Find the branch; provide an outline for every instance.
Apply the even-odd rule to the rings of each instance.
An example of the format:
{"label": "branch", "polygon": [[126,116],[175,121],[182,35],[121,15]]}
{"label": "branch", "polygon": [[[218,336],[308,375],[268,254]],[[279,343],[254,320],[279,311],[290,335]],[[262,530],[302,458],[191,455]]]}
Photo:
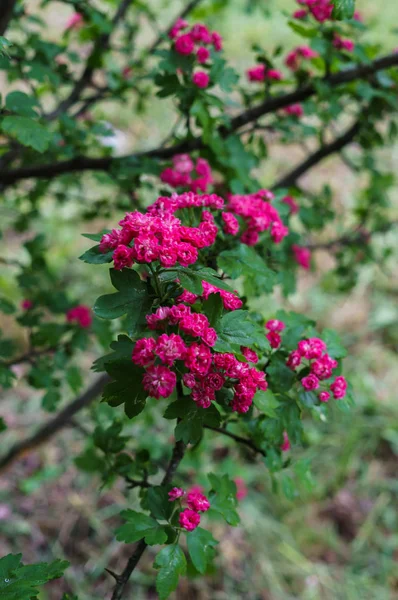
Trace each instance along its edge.
{"label": "branch", "polygon": [[67,425],[75,414],[88,405],[101,393],[105,384],[110,380],[108,375],[103,375],[95,381],[84,393],[69,404],[52,419],[51,419],[34,434],[11,447],[9,451],[0,461],[0,472],[5,470],[9,464],[18,458],[27,451],[31,450],[45,442],[53,436],[58,431]]}
{"label": "branch", "polygon": [[0,35],[4,35],[13,16],[13,10],[17,0],[2,0],[0,10]]}
{"label": "branch", "polygon": [[360,122],[357,121],[342,135],[330,143],[322,146],[296,167],[288,173],[280,178],[273,186],[273,189],[293,186],[300,177],[310,169],[326,158],[330,155],[339,151],[354,140],[360,130]]}
{"label": "branch", "polygon": [[[117,582],[112,595],[111,600],[120,600],[122,597],[129,579],[146,549],[147,545],[143,538],[137,545],[134,552],[128,561],[122,573],[119,575],[112,574],[115,578]],[[186,447],[182,441],[180,441],[175,444],[171,458],[161,484],[162,486],[170,484],[179,465],[184,455]]]}
{"label": "branch", "polygon": [[97,61],[97,55],[102,55],[108,49],[112,33],[117,25],[125,16],[129,7],[133,0],[122,0],[120,3],[112,21],[112,29],[107,33],[101,34],[95,43],[90,55],[87,60],[85,68],[80,78],[76,83],[70,95],[63,101],[59,105],[53,112],[46,115],[46,119],[50,121],[56,119],[61,113],[65,112],[79,100],[82,92],[90,83],[95,69],[95,65]]}
{"label": "branch", "polygon": [[394,220],[377,227],[373,231],[368,231],[361,227],[358,228],[352,232],[347,233],[339,237],[327,242],[312,243],[306,244],[306,248],[313,250],[323,249],[326,250],[330,250],[336,247],[360,243],[368,243],[371,236],[375,234],[386,233],[396,226],[398,225],[398,220]]}
{"label": "branch", "polygon": [[[110,157],[96,158],[80,156],[70,160],[4,171],[0,175],[0,184],[8,185],[27,178],[39,178],[52,179],[62,174],[90,170],[97,170],[110,171],[113,165],[125,160],[138,160],[144,158],[168,159],[177,154],[189,152],[203,148],[205,144],[201,138],[194,138],[180,143],[172,147],[164,148],[160,147],[148,151],[115,158]],[[246,125],[269,113],[285,107],[293,103],[305,100],[317,92],[314,85],[308,85],[293,92],[268,99],[261,104],[248,110],[233,118],[229,128],[220,127],[218,133],[224,137]],[[392,54],[376,60],[368,65],[363,65],[342,71],[325,79],[324,82],[333,87],[369,76],[379,71],[398,64],[398,54]]]}
{"label": "branch", "polygon": [[204,428],[214,431],[231,438],[237,442],[246,446],[252,450],[256,453],[263,454],[261,455],[266,456],[266,452],[258,447],[250,440],[237,435],[232,433],[225,429],[208,426],[205,425]]}

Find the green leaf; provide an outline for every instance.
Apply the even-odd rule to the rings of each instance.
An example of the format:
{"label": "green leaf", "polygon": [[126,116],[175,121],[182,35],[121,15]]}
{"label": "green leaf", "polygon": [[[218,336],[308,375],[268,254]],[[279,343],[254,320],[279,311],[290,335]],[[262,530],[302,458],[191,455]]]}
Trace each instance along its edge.
{"label": "green leaf", "polygon": [[321,334],[322,340],[326,343],[327,347],[327,351],[334,359],[338,359],[343,358],[347,356],[347,352],[345,348],[341,343],[340,337],[335,330],[328,329],[324,329]]}
{"label": "green leaf", "polygon": [[195,443],[200,440],[203,430],[204,424],[213,427],[219,427],[221,420],[220,414],[216,406],[213,403],[209,408],[205,409],[198,407],[194,401],[189,397],[186,396],[170,404],[163,415],[167,419],[179,418],[180,420],[175,429],[175,437],[177,441],[181,439],[185,443]]}
{"label": "green leaf", "polygon": [[66,373],[66,379],[69,385],[73,392],[77,393],[82,388],[83,382],[80,368],[75,365],[71,365],[67,370]]}
{"label": "green leaf", "polygon": [[96,245],[91,248],[82,254],[78,259],[90,264],[103,264],[112,262],[113,250],[105,253],[100,252],[99,245]]}
{"label": "green leaf", "polygon": [[50,143],[53,138],[53,134],[37,122],[27,117],[21,116],[7,116],[0,122],[0,129],[6,134],[20,142],[22,145],[30,147],[41,153],[48,149]]}
{"label": "green leaf", "polygon": [[249,312],[244,310],[236,310],[228,313],[223,316],[218,323],[216,329],[218,336],[217,342],[214,347],[215,351],[220,352],[237,352],[239,346],[252,347],[255,343],[263,347],[267,347],[267,341],[265,337],[264,332],[258,324],[251,321]]}
{"label": "green leaf", "polygon": [[179,576],[185,574],[186,570],[186,558],[181,548],[177,544],[172,544],[162,549],[155,558],[154,566],[156,569],[160,569],[156,579],[156,589],[159,595],[160,600],[166,600],[172,592],[177,588]]}
{"label": "green leaf", "polygon": [[214,328],[217,324],[223,313],[223,302],[220,294],[212,293],[207,299],[203,301],[202,306],[203,312],[207,317],[211,326]]}
{"label": "green leaf", "polygon": [[16,309],[14,304],[4,297],[0,295],[0,311],[4,313],[5,314],[12,314],[16,312]]}
{"label": "green leaf", "polygon": [[34,109],[38,104],[37,100],[29,96],[25,93],[20,91],[13,91],[8,94],[5,101],[5,105],[8,110],[22,116],[27,117],[38,117],[37,113]]}
{"label": "green leaf", "polygon": [[209,498],[211,506],[211,510],[220,513],[229,525],[235,526],[241,521],[236,510],[237,503],[236,492],[237,492],[236,485],[226,474],[220,477],[213,474],[209,474],[208,477],[212,487],[212,491]]}
{"label": "green leaf", "polygon": [[198,571],[203,574],[206,572],[207,566],[214,556],[215,553],[214,548],[218,543],[213,537],[210,532],[199,527],[198,527],[193,531],[188,533],[186,537],[187,541],[188,551],[193,564]]}
{"label": "green leaf", "polygon": [[148,489],[147,496],[147,506],[153,516],[158,519],[167,520],[169,519],[173,511],[173,504],[169,500],[167,487],[159,486],[155,486]]}
{"label": "green leaf", "polygon": [[264,391],[260,390],[256,392],[256,393],[253,399],[255,406],[266,415],[272,418],[277,418],[278,416],[275,410],[280,404],[270,390]]}
{"label": "green leaf", "polygon": [[92,367],[94,371],[98,372],[106,370],[106,364],[122,360],[126,361],[130,361],[133,349],[135,344],[128,336],[124,335],[119,335],[117,341],[113,341],[110,345],[110,348],[114,351],[110,353],[101,357],[95,361]]}
{"label": "green leaf", "polygon": [[69,565],[68,561],[57,560],[51,563],[41,563],[23,566],[21,563],[22,554],[14,555],[10,554],[0,559],[0,594],[1,600],[31,600],[40,593],[38,587],[54,579],[58,579]]}
{"label": "green leaf", "polygon": [[127,522],[116,530],[116,540],[128,543],[133,543],[141,539],[145,539],[145,542],[149,545],[164,544],[167,539],[167,534],[164,527],[151,517],[141,513],[131,510],[125,510],[119,515]]}
{"label": "green leaf", "polygon": [[217,265],[233,279],[235,279],[243,275],[252,278],[260,293],[263,292],[272,291],[276,281],[276,276],[275,272],[268,268],[264,261],[252,247],[241,244],[234,249],[221,252],[217,260]]}
{"label": "green leaf", "polygon": [[266,370],[268,377],[269,386],[272,391],[279,392],[289,391],[296,379],[296,375],[286,364],[286,357],[282,354],[278,352],[271,356],[270,364],[268,365]]}
{"label": "green leaf", "polygon": [[355,10],[355,0],[330,0],[334,6],[332,16],[337,20],[351,19],[353,17]]}
{"label": "green leaf", "polygon": [[140,278],[137,272],[129,269],[125,269],[120,271],[111,268],[110,273],[111,281],[118,292],[102,296],[96,301],[93,309],[96,315],[105,319],[114,319],[126,314],[127,318],[126,325],[127,331],[131,336],[145,321],[145,315],[149,312],[152,305],[152,301],[148,294],[146,285]]}
{"label": "green leaf", "polygon": [[112,406],[118,406],[124,403],[124,409],[126,414],[130,419],[141,413],[145,406],[147,396],[147,392],[142,388],[142,380],[144,373],[143,369],[135,365],[131,361],[121,361],[123,360],[110,363],[106,365],[106,370],[115,380],[105,386],[103,393],[103,400]]}
{"label": "green leaf", "polygon": [[177,268],[168,269],[162,272],[160,277],[162,281],[170,281],[178,278],[182,287],[191,292],[198,295],[202,295],[203,291],[203,287],[202,282],[205,281],[221,289],[232,292],[232,288],[221,279],[219,277],[216,271],[210,268],[204,267],[197,270],[181,267],[175,267]]}

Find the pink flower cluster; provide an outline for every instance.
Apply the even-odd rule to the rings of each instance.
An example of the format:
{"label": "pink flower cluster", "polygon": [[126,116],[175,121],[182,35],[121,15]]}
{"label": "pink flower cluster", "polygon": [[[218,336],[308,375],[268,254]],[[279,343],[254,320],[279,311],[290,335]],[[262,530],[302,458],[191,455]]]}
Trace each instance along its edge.
{"label": "pink flower cluster", "polygon": [[179,518],[179,523],[181,527],[188,531],[193,531],[200,523],[201,518],[200,513],[206,512],[210,507],[210,503],[208,499],[199,489],[193,488],[186,494],[182,488],[173,488],[169,493],[169,501],[174,501],[181,498],[186,498],[187,508],[180,513]]}
{"label": "pink flower cluster", "polygon": [[242,300],[238,297],[237,292],[230,292],[219,288],[205,281],[202,282],[203,288],[203,294],[199,296],[185,290],[177,299],[181,302],[185,302],[189,304],[194,304],[198,299],[207,300],[211,294],[219,293],[222,299],[224,308],[231,311],[239,309],[242,307]]}
{"label": "pink flower cluster", "polygon": [[333,41],[333,46],[338,49],[341,50],[346,50],[347,52],[351,52],[354,50],[355,46],[354,42],[352,40],[348,39],[341,38],[339,35],[335,34]]}
{"label": "pink flower cluster", "polygon": [[65,31],[68,31],[74,29],[78,29],[83,26],[84,22],[84,18],[82,14],[77,12],[74,12],[69,18],[66,23],[65,27]]}
{"label": "pink flower cluster", "polygon": [[278,349],[281,344],[281,337],[280,333],[285,329],[285,325],[282,321],[275,319],[266,322],[265,327],[268,332],[266,335],[266,337],[270,343],[271,349]]}
{"label": "pink flower cluster", "polygon": [[286,196],[282,198],[282,201],[290,207],[290,213],[293,214],[297,214],[299,211],[299,207],[295,199],[291,196]]}
{"label": "pink flower cluster", "polygon": [[[155,330],[175,328],[179,333],[165,333],[156,338],[144,338],[137,340],[132,353],[132,361],[146,369],[143,379],[143,387],[153,398],[168,397],[173,392],[177,381],[176,373],[170,369],[180,360],[187,370],[182,379],[185,386],[191,390],[192,399],[202,408],[208,408],[215,399],[217,391],[223,387],[227,380],[234,387],[235,393],[231,405],[233,410],[240,413],[247,412],[258,389],[267,389],[265,374],[236,359],[233,354],[211,352],[217,338],[215,330],[209,326],[209,321],[205,315],[192,312],[190,307],[184,304],[177,304],[171,307],[159,307],[155,313],[146,316],[149,329]],[[180,333],[189,338],[197,338],[193,341],[187,341],[182,338]]]}
{"label": "pink flower cluster", "polygon": [[317,21],[321,23],[327,20],[331,19],[333,10],[333,4],[328,0],[297,0],[298,4],[306,6],[306,8],[301,9],[293,13],[293,17],[300,19],[305,18],[307,14],[311,14]]}
{"label": "pink flower cluster", "polygon": [[279,244],[288,233],[288,229],[283,223],[276,208],[269,203],[274,197],[273,193],[267,190],[259,190],[258,192],[244,195],[230,195],[227,207],[229,211],[243,218],[246,224],[246,228],[241,237],[241,241],[245,244],[250,246],[254,245],[258,242],[260,233],[269,229],[274,243]]}
{"label": "pink flower cluster", "polygon": [[[222,209],[224,205],[224,200],[219,196],[215,194],[206,194],[198,195],[192,192],[186,192],[180,195],[173,193],[171,197],[159,197],[154,203],[148,207],[147,212],[152,215],[163,217],[167,216],[167,214],[173,214],[177,211],[186,208],[206,208],[216,210]],[[202,219],[209,223],[213,223],[213,217],[208,211],[202,212]]]}
{"label": "pink flower cluster", "polygon": [[304,111],[302,105],[299,103],[295,103],[284,108],[284,110],[285,114],[299,118],[303,116],[304,115]]}
{"label": "pink flower cluster", "polygon": [[[338,366],[338,361],[332,358],[327,352],[327,346],[325,342],[319,338],[311,338],[302,340],[298,344],[297,349],[291,352],[287,360],[287,366],[295,371],[301,365],[307,361],[307,365],[310,369],[310,373],[301,379],[301,384],[305,390],[311,391],[320,389],[318,396],[321,402],[327,402],[331,395],[327,388],[332,392],[335,399],[343,398],[346,394],[347,387],[347,383],[344,377],[338,376],[331,384],[323,383],[328,380],[333,376],[333,372]],[[321,389],[323,385],[325,389]]]}
{"label": "pink flower cluster", "polygon": [[72,323],[76,323],[82,328],[90,328],[92,321],[92,316],[91,311],[89,307],[84,305],[79,305],[67,311],[66,316],[66,321]]}
{"label": "pink flower cluster", "polygon": [[[202,24],[195,24],[188,31],[182,32],[188,28],[188,22],[179,18],[169,33],[169,37],[174,40],[174,47],[176,52],[185,56],[195,53],[198,64],[204,64],[208,63],[211,56],[208,46],[212,46],[216,52],[222,51],[222,37],[217,31],[210,32],[206,26]],[[210,76],[204,71],[196,71],[192,76],[192,82],[199,88],[207,88],[210,82]]]}
{"label": "pink flower cluster", "polygon": [[206,192],[208,188],[213,182],[212,172],[209,164],[204,158],[198,158],[195,164],[188,154],[175,155],[172,160],[174,166],[165,168],[160,175],[160,180],[174,188],[181,187],[189,187],[192,192],[197,192],[199,191]]}
{"label": "pink flower cluster", "polygon": [[294,256],[295,261],[303,268],[306,270],[309,270],[311,265],[311,252],[308,248],[304,247],[295,244],[291,246]]}
{"label": "pink flower cluster", "polygon": [[283,76],[279,70],[273,69],[267,69],[264,64],[260,64],[247,70],[247,77],[250,82],[257,82],[270,81],[275,80],[273,81],[278,81],[282,80]]}
{"label": "pink flower cluster", "polygon": [[288,53],[287,58],[286,56],[285,62],[286,66],[292,70],[292,71],[296,71],[300,67],[302,60],[307,60],[318,57],[318,53],[313,50],[308,46],[302,45],[304,46],[299,46],[295,49]]}
{"label": "pink flower cluster", "polygon": [[[121,230],[113,230],[102,237],[100,244],[100,251],[105,252],[113,250],[113,258],[115,269],[119,270],[127,267],[131,267],[133,263],[151,263],[158,260],[163,267],[173,267],[177,262],[182,266],[188,266],[196,262],[199,249],[212,245],[216,238],[218,230],[211,213],[203,212],[201,221],[198,227],[191,227],[183,226],[180,219],[174,217],[171,210],[166,210],[162,213],[158,209],[162,204],[163,199],[165,205],[178,204],[178,200],[174,198],[160,198],[145,215],[137,211],[130,213],[118,224],[122,226]],[[206,202],[209,198],[202,198],[200,202]]]}

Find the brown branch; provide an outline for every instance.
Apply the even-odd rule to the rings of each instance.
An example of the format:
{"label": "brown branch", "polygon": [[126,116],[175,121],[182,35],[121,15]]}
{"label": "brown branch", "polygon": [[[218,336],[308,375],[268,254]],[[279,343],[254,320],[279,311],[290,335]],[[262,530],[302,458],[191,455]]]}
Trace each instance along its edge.
{"label": "brown branch", "polygon": [[28,351],[18,357],[11,359],[7,361],[0,361],[0,364],[9,367],[20,364],[26,362],[33,363],[35,358],[45,355],[45,354],[54,352],[57,350],[57,346],[47,348],[38,350],[34,350]]}
{"label": "brown branch", "polygon": [[206,429],[211,430],[231,438],[240,444],[247,446],[249,448],[256,453],[266,456],[266,452],[260,448],[255,445],[252,441],[248,439],[232,433],[225,429],[208,426],[204,426]]}
{"label": "brown branch", "polygon": [[109,47],[111,36],[116,26],[125,16],[133,0],[122,0],[112,20],[112,29],[107,33],[101,34],[96,41],[90,55],[87,60],[85,68],[80,78],[76,83],[69,96],[63,101],[59,105],[54,111],[46,115],[46,119],[50,121],[53,120],[63,113],[80,100],[81,95],[84,90],[91,82],[99,56],[103,55]]}
{"label": "brown branch", "polygon": [[357,121],[342,135],[330,143],[322,146],[319,149],[309,156],[301,163],[288,173],[280,178],[273,186],[273,189],[293,186],[300,177],[313,167],[332,154],[338,152],[353,141],[359,132],[360,130],[360,122]]}
{"label": "brown branch", "polygon": [[[147,545],[143,538],[137,545],[134,552],[129,559],[122,573],[119,575],[112,574],[115,578],[117,582],[112,595],[111,600],[120,600],[123,596],[126,586],[131,575],[136,567],[147,547]],[[177,441],[174,447],[171,458],[161,484],[162,486],[170,484],[179,465],[184,455],[186,447],[182,441]]]}
{"label": "brown branch", "polygon": [[[9,185],[23,179],[32,178],[39,178],[52,179],[60,175],[73,172],[80,172],[88,170],[97,170],[110,171],[113,165],[128,160],[138,160],[145,158],[167,159],[177,154],[198,150],[206,146],[201,138],[194,138],[180,143],[172,147],[164,148],[160,147],[148,151],[115,158],[110,157],[96,158],[81,156],[68,160],[58,162],[19,168],[0,173],[0,184]],[[225,137],[249,123],[258,119],[263,116],[296,102],[305,100],[317,92],[314,85],[308,85],[293,92],[268,99],[259,105],[248,110],[233,118],[229,128],[223,127],[219,128],[218,133]],[[323,81],[333,87],[372,75],[376,72],[390,67],[398,65],[398,54],[394,53],[376,60],[368,65],[363,65],[338,72]]]}
{"label": "brown branch", "polygon": [[386,233],[396,226],[398,225],[398,220],[394,220],[368,231],[362,226],[359,227],[353,231],[334,239],[326,242],[318,242],[305,244],[307,249],[316,250],[322,249],[327,250],[331,250],[337,247],[360,243],[366,244],[369,243],[370,237],[375,234]]}
{"label": "brown branch", "polygon": [[17,0],[2,0],[0,10],[0,35],[4,35],[13,16],[13,10]]}
{"label": "brown branch", "polygon": [[39,428],[38,431],[31,436],[21,441],[16,443],[0,461],[0,472],[5,470],[11,463],[19,458],[28,451],[44,443],[54,435],[58,431],[68,425],[73,416],[81,410],[89,405],[102,391],[105,385],[110,379],[108,375],[102,375],[80,396],[70,403],[53,418],[49,420],[46,424]]}

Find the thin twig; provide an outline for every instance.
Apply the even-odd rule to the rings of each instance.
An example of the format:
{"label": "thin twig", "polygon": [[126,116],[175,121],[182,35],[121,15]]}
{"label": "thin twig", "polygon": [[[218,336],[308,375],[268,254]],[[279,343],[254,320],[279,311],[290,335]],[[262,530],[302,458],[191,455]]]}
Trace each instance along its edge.
{"label": "thin twig", "polygon": [[[201,149],[205,146],[203,139],[198,137],[193,139],[186,140],[172,147],[159,147],[148,151],[115,158],[111,157],[94,158],[83,156],[76,157],[70,160],[61,161],[42,165],[35,165],[4,171],[0,175],[0,183],[4,186],[9,185],[23,179],[32,178],[39,178],[52,179],[62,174],[92,170],[110,171],[115,165],[128,159],[135,159],[139,160],[145,158],[168,159],[175,155]],[[232,119],[229,127],[220,127],[217,133],[225,137],[249,123],[256,120],[265,115],[287,106],[295,102],[305,100],[316,93],[315,85],[307,85],[293,92],[271,98],[257,106],[249,109]],[[368,65],[362,65],[342,71],[331,76],[325,83],[333,87],[366,77],[386,68],[398,65],[398,54],[392,54],[376,60]]]}
{"label": "thin twig", "polygon": [[[122,573],[117,576],[117,582],[112,595],[111,600],[120,600],[123,596],[126,586],[131,575],[136,567],[147,547],[146,543],[143,538],[137,545],[133,553],[129,559]],[[170,484],[179,465],[184,455],[186,447],[182,441],[177,441],[173,450],[172,455],[161,484],[163,486]]]}
{"label": "thin twig", "polygon": [[246,446],[255,452],[260,454],[266,457],[266,452],[260,448],[255,445],[252,441],[248,439],[232,433],[224,428],[219,428],[208,426],[204,426],[205,428],[216,432],[229,437],[239,443]]}
{"label": "thin twig", "polygon": [[0,471],[4,471],[12,462],[16,460],[28,451],[42,444],[52,437],[58,431],[66,426],[76,413],[89,405],[102,391],[105,385],[110,379],[108,375],[102,375],[80,396],[70,403],[53,418],[48,421],[44,426],[40,427],[36,433],[20,442],[17,442],[0,461]]}

